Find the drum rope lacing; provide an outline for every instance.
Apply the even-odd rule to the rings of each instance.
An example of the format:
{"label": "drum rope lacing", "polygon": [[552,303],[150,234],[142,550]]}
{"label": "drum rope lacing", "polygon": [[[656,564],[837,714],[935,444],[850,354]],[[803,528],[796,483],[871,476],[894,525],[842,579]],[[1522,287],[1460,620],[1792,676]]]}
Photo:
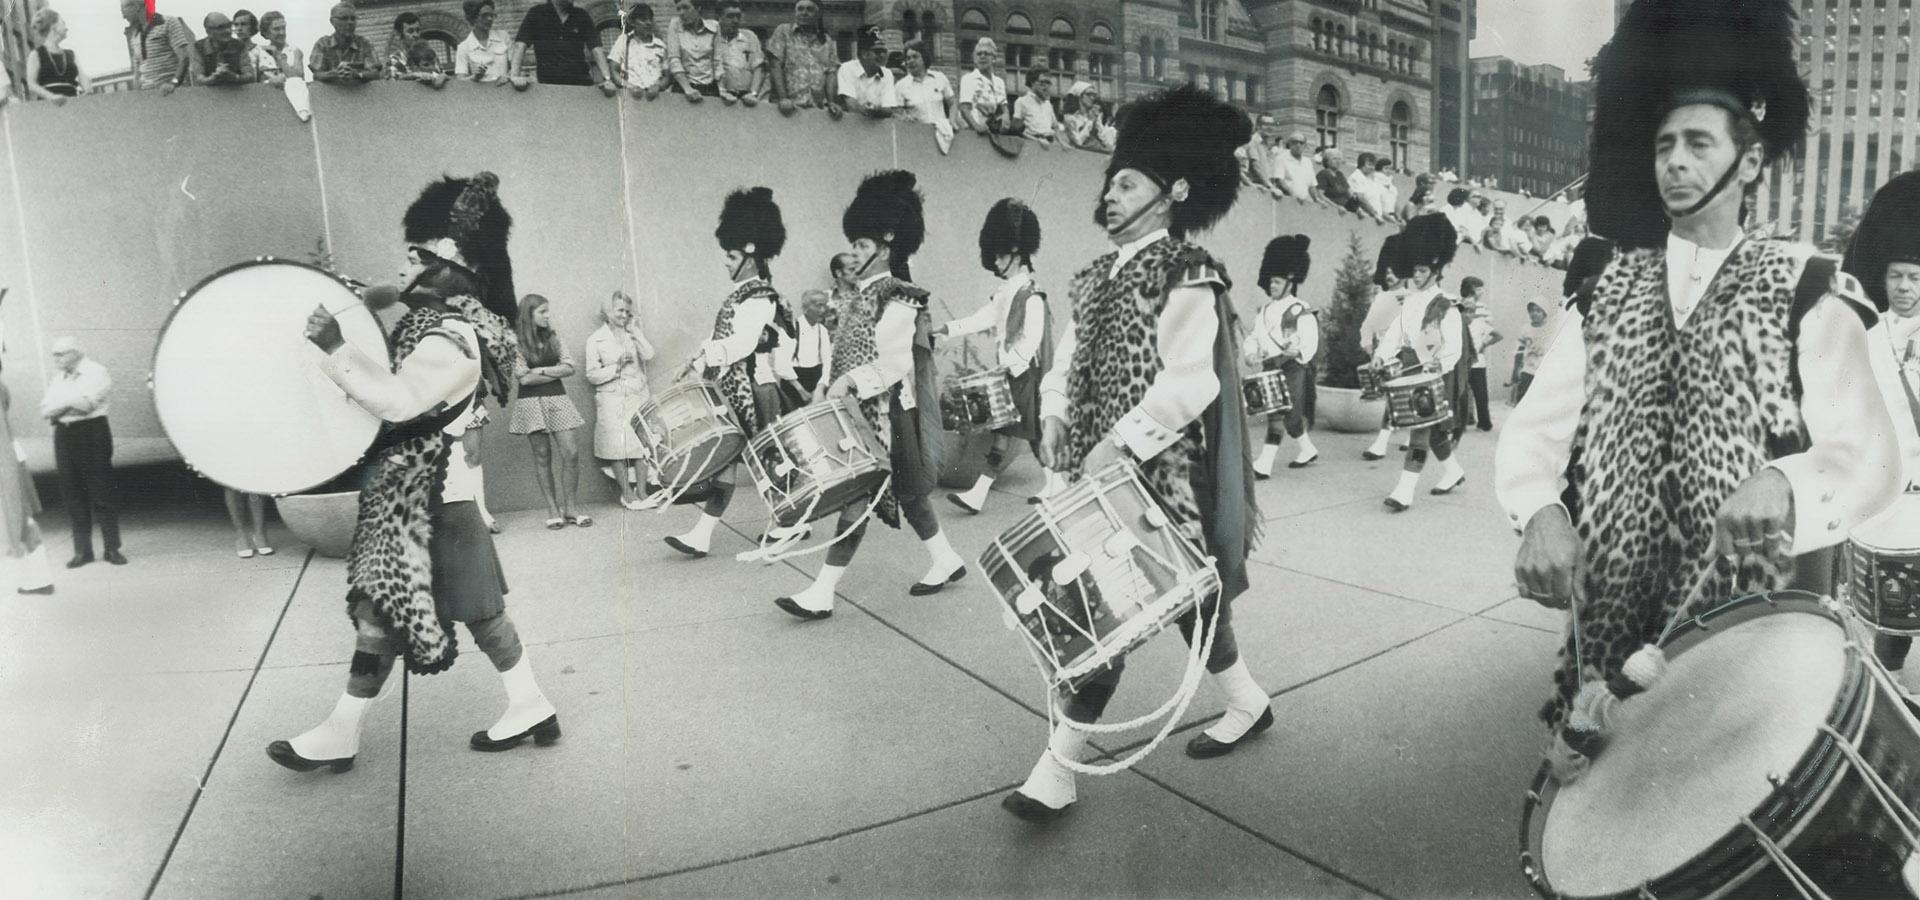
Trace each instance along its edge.
{"label": "drum rope lacing", "polygon": [[1830,896],[1825,892],[1760,828],[1755,824],[1749,815],[1741,819],[1742,824],[1753,834],[1757,844],[1787,879],[1789,883],[1804,900],[1831,900]]}
{"label": "drum rope lacing", "polygon": [[[838,544],[856,533],[870,521],[891,487],[892,474],[890,472],[870,494],[866,508],[853,524],[842,530],[831,539],[811,547],[789,551],[785,549],[800,542],[803,528],[812,520],[825,493],[815,490],[798,520],[793,527],[793,535],[770,541],[765,540],[779,525],[772,498],[767,496],[769,510],[767,527],[763,529],[759,546],[746,561],[759,561],[767,565],[824,551]],[[746,463],[757,484],[762,487],[763,492],[775,482],[761,470],[765,464],[755,452],[746,453]],[[784,457],[782,464],[792,468],[796,465],[786,446],[776,435],[771,445]],[[829,406],[835,421],[839,422],[848,413],[838,406]],[[825,401],[832,405],[838,401]]]}

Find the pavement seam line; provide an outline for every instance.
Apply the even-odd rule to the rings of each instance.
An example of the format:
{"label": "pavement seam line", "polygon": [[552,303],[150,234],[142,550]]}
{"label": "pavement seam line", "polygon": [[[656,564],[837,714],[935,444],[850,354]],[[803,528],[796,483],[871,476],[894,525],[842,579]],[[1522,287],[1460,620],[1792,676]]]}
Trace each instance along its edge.
{"label": "pavement seam line", "polygon": [[239,698],[190,800],[154,874],[143,897],[149,900],[153,897],[177,848],[231,736],[238,718],[248,699],[287,615],[316,551],[309,550],[307,557],[296,574],[287,596]]}

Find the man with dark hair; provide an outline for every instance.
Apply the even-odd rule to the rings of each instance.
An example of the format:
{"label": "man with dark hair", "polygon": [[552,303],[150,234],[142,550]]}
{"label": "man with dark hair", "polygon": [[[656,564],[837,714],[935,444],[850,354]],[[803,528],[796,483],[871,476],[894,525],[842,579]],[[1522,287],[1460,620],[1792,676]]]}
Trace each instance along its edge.
{"label": "man with dark hair", "polygon": [[837,52],[832,39],[822,24],[819,0],[798,0],[794,5],[794,21],[777,25],[765,46],[773,96],[783,114],[791,114],[801,108],[827,105],[831,99],[831,77],[838,65]]}
{"label": "man with dark hair", "polygon": [[668,22],[666,39],[668,66],[674,89],[683,94],[689,103],[699,103],[702,96],[719,96],[719,74],[718,21],[708,15],[714,11],[714,0],[675,0],[676,16]]}
{"label": "man with dark hair", "polygon": [[829,112],[837,114],[843,109],[859,112],[871,118],[887,118],[901,105],[893,75],[884,65],[886,50],[877,26],[865,25],[856,32],[856,58],[841,64],[836,73],[835,104],[829,107]]}
{"label": "man with dark hair", "polygon": [[530,46],[536,54],[536,78],[542,84],[587,86],[596,85],[592,72],[598,72],[598,83],[604,92],[612,93],[615,84],[592,15],[569,0],[546,0],[527,10],[510,51],[509,70],[517,88],[525,85],[524,54]]}
{"label": "man with dark hair", "polygon": [[744,14],[741,0],[727,0],[722,4],[719,28],[714,41],[718,94],[723,103],[730,105],[737,102],[747,107],[757,106],[762,91],[766,68],[762,47],[757,35],[741,26]]}

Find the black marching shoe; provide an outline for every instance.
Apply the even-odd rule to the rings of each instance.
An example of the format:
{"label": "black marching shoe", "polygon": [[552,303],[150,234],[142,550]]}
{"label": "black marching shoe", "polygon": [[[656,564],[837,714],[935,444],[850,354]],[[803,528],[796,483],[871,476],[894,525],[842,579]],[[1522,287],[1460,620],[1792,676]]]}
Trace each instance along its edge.
{"label": "black marching shoe", "polygon": [[44,586],[35,588],[17,588],[17,593],[24,595],[51,595],[55,592],[52,583]]}
{"label": "black marching shoe", "polygon": [[1270,705],[1239,739],[1231,742],[1223,742],[1212,738],[1203,731],[1187,744],[1186,752],[1189,757],[1197,759],[1215,758],[1229,754],[1240,744],[1252,736],[1265,731],[1274,724],[1274,716]]}
{"label": "black marching shoe", "polygon": [[1443,488],[1438,486],[1431,488],[1429,494],[1436,496],[1447,495],[1466,483],[1466,478],[1462,477],[1452,485]]}
{"label": "black marching shoe", "polygon": [[1046,823],[1059,819],[1072,809],[1074,804],[1070,803],[1062,807],[1054,808],[1025,795],[1017,789],[1004,797],[1001,806],[1020,819],[1034,823]]}
{"label": "black marching shoe", "polygon": [[343,773],[352,769],[357,757],[349,757],[327,760],[311,760],[302,756],[285,740],[276,740],[269,744],[266,752],[271,759],[285,768],[301,772],[308,772],[325,767],[336,773]]}
{"label": "black marching shoe", "polygon": [[89,564],[95,560],[94,556],[89,552],[87,553],[77,554],[70,559],[64,566],[69,569],[75,569],[85,565]]}
{"label": "black marching shoe", "polygon": [[561,730],[555,713],[524,731],[497,741],[490,738],[485,730],[475,732],[470,739],[470,745],[472,749],[485,752],[498,752],[511,749],[519,745],[528,737],[532,737],[537,745],[545,746],[555,743],[561,736]]}
{"label": "black marching shoe", "polygon": [[1381,453],[1375,453],[1369,449],[1362,452],[1361,456],[1363,460],[1372,461],[1377,461],[1385,458],[1385,454]]}
{"label": "black marching shoe", "polygon": [[129,561],[122,555],[118,549],[104,551],[103,557],[105,561],[113,565],[126,565]]}
{"label": "black marching shoe", "polygon": [[1318,454],[1316,453],[1305,460],[1297,460],[1288,462],[1288,468],[1293,469],[1304,468],[1314,463],[1318,458]]}
{"label": "black marching shoe", "polygon": [[1404,503],[1395,498],[1390,496],[1383,501],[1383,504],[1392,511],[1396,513],[1403,512],[1411,508],[1410,504]]}
{"label": "black marching shoe", "polygon": [[707,551],[699,550],[682,541],[678,536],[666,536],[663,540],[671,548],[696,559],[703,558],[709,555]]}
{"label": "black marching shoe", "polygon": [[790,597],[779,597],[774,602],[777,608],[800,619],[812,621],[823,620],[831,617],[833,613],[831,609],[815,611],[801,606]]}
{"label": "black marching shoe", "polygon": [[940,592],[946,585],[954,583],[964,578],[967,573],[967,566],[963,563],[944,581],[933,583],[916,583],[910,587],[908,593],[915,597],[932,595]]}

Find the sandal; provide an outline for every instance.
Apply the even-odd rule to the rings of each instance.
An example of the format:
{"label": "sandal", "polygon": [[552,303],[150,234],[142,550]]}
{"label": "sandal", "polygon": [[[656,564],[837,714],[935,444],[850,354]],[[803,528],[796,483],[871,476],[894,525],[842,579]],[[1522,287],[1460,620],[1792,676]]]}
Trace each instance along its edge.
{"label": "sandal", "polygon": [[573,515],[567,517],[567,523],[583,528],[592,527],[594,523],[592,517],[588,515]]}
{"label": "sandal", "polygon": [[550,530],[558,530],[564,528],[567,523],[563,518],[556,517],[546,520],[546,527]]}

